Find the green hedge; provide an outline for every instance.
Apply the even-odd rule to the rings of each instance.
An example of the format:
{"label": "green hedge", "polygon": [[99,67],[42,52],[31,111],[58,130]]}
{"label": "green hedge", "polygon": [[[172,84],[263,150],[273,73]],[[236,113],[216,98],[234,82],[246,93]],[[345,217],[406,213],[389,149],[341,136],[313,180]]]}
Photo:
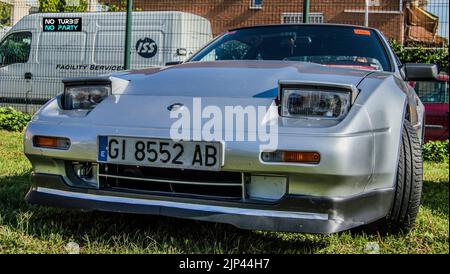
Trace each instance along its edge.
{"label": "green hedge", "polygon": [[441,162],[445,162],[448,163],[449,161],[449,141],[447,140],[445,141],[432,141],[428,142],[423,145],[423,159],[427,161]]}
{"label": "green hedge", "polygon": [[438,64],[440,70],[444,72],[449,73],[448,48],[425,48],[418,45],[416,46],[405,47],[399,43],[395,41],[391,41],[392,48],[402,63],[433,63]]}
{"label": "green hedge", "polygon": [[88,8],[88,1],[86,0],[80,0],[78,4],[78,5],[73,6],[69,6],[66,0],[39,0],[39,11],[42,12],[86,12]]}
{"label": "green hedge", "polygon": [[10,107],[0,107],[0,129],[2,129],[10,131],[22,131],[30,120],[31,120],[31,115],[17,111],[14,108]]}

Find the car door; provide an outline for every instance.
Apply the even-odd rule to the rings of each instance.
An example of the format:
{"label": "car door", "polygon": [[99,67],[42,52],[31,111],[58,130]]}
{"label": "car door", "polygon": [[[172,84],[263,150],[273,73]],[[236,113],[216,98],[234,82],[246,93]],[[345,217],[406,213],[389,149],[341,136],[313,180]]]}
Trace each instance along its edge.
{"label": "car door", "polygon": [[421,81],[416,83],[416,89],[425,107],[425,141],[444,140],[448,139],[449,133],[448,128],[449,116],[449,107],[448,100],[449,96],[448,83],[447,81]]}
{"label": "car door", "polygon": [[427,116],[428,120],[426,126],[426,130],[429,131],[429,140],[447,140],[449,137],[449,131],[448,127],[449,123],[449,88],[448,81],[436,81],[434,86],[437,93],[436,100],[427,104],[426,103]]}
{"label": "car door", "polygon": [[0,43],[0,104],[5,105],[11,105],[27,103],[27,99],[31,92],[32,68],[32,64],[30,61],[30,56],[32,40],[32,33],[28,31],[20,31],[8,34]]}

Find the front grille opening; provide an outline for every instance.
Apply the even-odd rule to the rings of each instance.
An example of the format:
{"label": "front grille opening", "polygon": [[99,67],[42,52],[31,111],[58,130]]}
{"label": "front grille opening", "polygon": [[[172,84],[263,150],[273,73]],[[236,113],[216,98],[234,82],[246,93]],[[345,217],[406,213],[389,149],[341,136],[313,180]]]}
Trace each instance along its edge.
{"label": "front grille opening", "polygon": [[169,184],[165,183],[153,182],[137,181],[139,180],[122,179],[100,176],[100,182],[101,188],[116,188],[126,190],[152,191],[157,192],[170,192],[172,191]]}
{"label": "front grille opening", "polygon": [[242,186],[216,186],[194,185],[188,185],[176,184],[172,184],[174,192],[187,194],[192,193],[199,195],[203,195],[207,196],[213,194],[213,196],[224,197],[231,197],[242,198]]}
{"label": "front grille opening", "polygon": [[99,176],[100,188],[105,189],[112,189],[124,191],[139,192],[155,192],[176,195],[207,196],[224,198],[241,199],[243,195],[242,175],[238,172],[209,171],[189,170],[185,169],[159,168],[125,165],[107,164],[99,164]]}

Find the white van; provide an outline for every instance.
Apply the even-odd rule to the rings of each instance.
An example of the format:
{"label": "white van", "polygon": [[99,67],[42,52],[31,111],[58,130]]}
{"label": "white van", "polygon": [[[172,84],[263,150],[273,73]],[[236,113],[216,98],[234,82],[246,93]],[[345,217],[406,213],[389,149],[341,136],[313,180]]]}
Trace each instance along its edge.
{"label": "white van", "polygon": [[[46,101],[62,91],[63,86],[61,80],[66,77],[91,76],[123,70],[126,16],[125,12],[99,12],[95,13],[43,13],[28,15],[18,22],[0,41],[0,106],[13,106],[23,111],[33,112]],[[184,60],[212,39],[211,23],[205,18],[190,13],[166,11],[151,11],[149,12],[133,12],[132,16],[131,61],[131,69],[137,69],[154,66],[163,66],[169,62],[178,62]]]}
{"label": "white van", "polygon": [[0,38],[1,40],[3,36],[9,31],[11,27],[8,27],[0,26]]}

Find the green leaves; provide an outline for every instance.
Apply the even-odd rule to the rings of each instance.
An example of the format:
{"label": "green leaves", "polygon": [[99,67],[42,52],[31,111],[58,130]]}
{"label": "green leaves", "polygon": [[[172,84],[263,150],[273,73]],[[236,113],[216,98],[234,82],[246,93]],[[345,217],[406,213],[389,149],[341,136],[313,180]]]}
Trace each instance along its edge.
{"label": "green leaves", "polygon": [[449,72],[448,49],[440,48],[425,48],[418,45],[416,46],[405,47],[401,44],[395,41],[391,41],[392,48],[403,64],[409,62],[415,63],[437,63],[441,71],[445,71],[448,75]]}
{"label": "green leaves", "polygon": [[5,3],[0,2],[0,26],[5,25],[3,26],[7,26],[10,25],[12,9],[12,6]]}
{"label": "green leaves", "polygon": [[30,120],[31,120],[31,115],[17,111],[11,107],[6,107],[4,108],[0,108],[0,129],[4,129],[10,131],[22,131]]}
{"label": "green leaves", "polygon": [[66,4],[66,0],[39,0],[39,11],[42,12],[82,12],[87,11],[88,4],[86,0],[80,0],[80,4],[76,6]]}
{"label": "green leaves", "polygon": [[427,161],[439,162],[443,162],[448,163],[449,161],[449,141],[447,140],[445,141],[432,141],[428,142],[423,145],[423,159]]}
{"label": "green leaves", "polygon": [[88,10],[88,2],[84,0],[80,0],[79,3],[79,5],[73,6],[71,6],[66,3],[66,5],[64,7],[64,12],[84,12]]}

